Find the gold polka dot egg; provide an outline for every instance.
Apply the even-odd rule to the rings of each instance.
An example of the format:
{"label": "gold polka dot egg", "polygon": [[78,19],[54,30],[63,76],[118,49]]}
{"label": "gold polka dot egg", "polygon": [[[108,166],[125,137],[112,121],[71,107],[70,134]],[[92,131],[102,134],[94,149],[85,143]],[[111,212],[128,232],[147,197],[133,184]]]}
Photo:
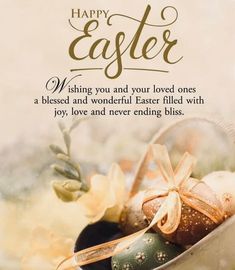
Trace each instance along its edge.
{"label": "gold polka dot egg", "polygon": [[148,222],[142,210],[142,203],[145,192],[139,192],[128,201],[123,210],[121,214],[120,221],[120,227],[124,235],[128,235],[136,232],[147,227],[148,226]]}
{"label": "gold polka dot egg", "polygon": [[[174,232],[170,234],[166,234],[162,233],[157,224],[152,228],[157,232],[161,233],[164,237],[166,239],[174,243],[184,246],[190,245],[194,244],[204,237],[218,226],[220,224],[213,222],[210,218],[186,204],[182,202],[181,212],[181,216],[180,223],[178,227]],[[223,208],[221,204],[214,193],[208,185],[201,181],[192,189],[192,194],[199,195],[207,201],[213,202],[213,205],[220,209]],[[156,198],[152,198],[148,201],[143,204],[143,211],[150,223],[164,201],[166,197],[158,197]]]}
{"label": "gold polka dot egg", "polygon": [[162,265],[166,263],[177,256],[184,251],[182,248],[176,245],[172,244],[164,239],[156,233],[146,233],[138,240],[129,247],[119,254],[113,256],[112,261],[112,270],[146,270],[146,269],[150,270]]}

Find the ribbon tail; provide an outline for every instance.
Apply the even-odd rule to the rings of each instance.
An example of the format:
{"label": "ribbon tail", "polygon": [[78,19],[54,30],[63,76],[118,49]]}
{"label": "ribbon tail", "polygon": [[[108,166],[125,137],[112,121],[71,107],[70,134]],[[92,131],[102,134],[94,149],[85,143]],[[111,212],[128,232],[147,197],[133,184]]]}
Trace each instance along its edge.
{"label": "ribbon tail", "polygon": [[161,206],[151,222],[148,227],[135,233],[125,237],[112,241],[82,250],[67,258],[60,263],[56,269],[57,270],[70,270],[75,269],[80,266],[86,265],[92,263],[111,257],[121,252],[126,248],[127,248],[141,237],[152,227],[158,223],[167,213],[167,208],[168,206],[167,199]]}
{"label": "ribbon tail", "polygon": [[[75,269],[80,266],[86,265],[92,263],[108,258],[118,253],[119,253],[130,245],[134,242],[145,233],[145,229],[134,234],[112,241],[89,248],[82,250],[67,258],[60,263],[56,269],[57,270],[70,270]],[[120,242],[121,243],[123,244],[119,247]]]}
{"label": "ribbon tail", "polygon": [[179,163],[178,164],[174,172],[175,174],[175,181],[177,186],[182,183],[189,178],[192,173],[193,169],[195,165],[196,161],[195,157],[186,152],[183,156]]}

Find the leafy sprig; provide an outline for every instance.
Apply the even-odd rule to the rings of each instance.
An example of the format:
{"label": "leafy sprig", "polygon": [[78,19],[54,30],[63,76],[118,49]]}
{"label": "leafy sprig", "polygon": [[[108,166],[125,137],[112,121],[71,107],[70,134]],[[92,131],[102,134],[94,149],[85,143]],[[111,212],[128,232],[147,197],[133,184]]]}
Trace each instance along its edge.
{"label": "leafy sprig", "polygon": [[83,194],[89,190],[88,186],[82,175],[80,166],[72,159],[71,154],[71,133],[84,119],[75,119],[68,129],[63,122],[59,122],[59,128],[62,134],[66,150],[64,151],[60,146],[53,144],[49,146],[52,152],[54,153],[58,163],[51,165],[51,167],[55,173],[65,178],[64,180],[56,180],[52,182],[53,189],[58,197],[62,200],[67,202],[76,200]]}

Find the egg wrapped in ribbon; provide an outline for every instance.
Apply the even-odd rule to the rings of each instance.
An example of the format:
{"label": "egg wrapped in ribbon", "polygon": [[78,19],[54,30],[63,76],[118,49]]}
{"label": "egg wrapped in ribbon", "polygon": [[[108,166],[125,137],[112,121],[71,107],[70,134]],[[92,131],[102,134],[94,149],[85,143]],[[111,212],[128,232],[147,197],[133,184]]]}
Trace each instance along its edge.
{"label": "egg wrapped in ribbon", "polygon": [[[226,217],[223,207],[215,192],[207,185],[202,181],[191,177],[196,158],[186,152],[174,170],[173,170],[166,146],[156,144],[151,146],[151,154],[166,184],[158,188],[144,191],[144,196],[140,196],[137,201],[142,207],[143,212],[149,222],[148,226],[133,234],[86,249],[77,252],[71,257],[66,259],[59,265],[58,270],[61,270],[69,266],[81,266],[96,262],[111,257],[116,258],[117,254],[122,254],[128,247],[132,246],[139,247],[138,241],[152,228],[157,232],[157,236],[159,232],[163,237],[173,243],[184,246],[193,244],[209,233],[216,227],[223,222]],[[140,264],[145,258],[142,254],[137,254],[135,258]],[[134,268],[130,265],[125,264],[121,269],[150,269],[148,268]],[[118,269],[118,263],[113,263],[113,269]]]}
{"label": "egg wrapped in ribbon", "polygon": [[119,254],[112,257],[112,270],[120,270],[124,269],[137,270],[150,270],[162,265],[166,263],[177,256],[184,251],[184,249],[167,241],[156,233],[146,233],[139,239]]}
{"label": "egg wrapped in ribbon", "polygon": [[[157,232],[161,232],[164,237],[170,241],[184,246],[189,245],[195,244],[197,242],[217,227],[219,224],[215,222],[205,215],[186,204],[182,202],[181,211],[181,216],[180,220],[179,225],[176,230],[172,233],[165,233],[160,229],[162,224],[164,226],[164,218],[161,224],[157,224],[152,228]],[[151,221],[158,210],[163,203],[165,199],[163,198],[156,198],[145,202],[143,206],[143,210],[149,221]]]}
{"label": "egg wrapped in ribbon", "polygon": [[166,239],[174,243],[185,246],[194,244],[218,226],[224,219],[224,213],[222,205],[215,192],[207,185],[202,181],[190,177],[195,161],[193,157],[187,153],[183,157],[174,171],[173,171],[168,154],[165,146],[157,145],[153,145],[153,157],[155,160],[166,182],[165,189],[159,190],[159,189],[147,191],[143,203],[143,212],[154,230],[161,233]]}

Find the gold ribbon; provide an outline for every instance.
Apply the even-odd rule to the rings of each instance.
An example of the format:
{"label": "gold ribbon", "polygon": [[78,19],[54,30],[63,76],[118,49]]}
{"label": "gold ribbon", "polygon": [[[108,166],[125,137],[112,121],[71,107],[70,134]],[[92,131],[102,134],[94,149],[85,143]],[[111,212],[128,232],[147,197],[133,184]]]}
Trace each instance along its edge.
{"label": "gold ribbon", "polygon": [[110,257],[121,252],[141,237],[152,227],[157,224],[159,228],[163,233],[168,234],[172,233],[178,229],[181,217],[182,202],[185,203],[208,217],[216,223],[222,222],[224,218],[224,214],[220,206],[219,202],[207,199],[192,192],[193,188],[200,183],[200,181],[190,177],[195,163],[195,158],[188,153],[185,153],[175,170],[173,170],[167,150],[165,146],[159,145],[151,145],[151,153],[154,159],[157,164],[162,176],[166,182],[167,189],[147,190],[143,203],[158,197],[166,197],[164,201],[155,215],[148,227],[128,236],[112,241],[89,248],[80,251],[61,262],[57,268],[57,270],[70,270],[75,268],[81,266],[96,262]]}

